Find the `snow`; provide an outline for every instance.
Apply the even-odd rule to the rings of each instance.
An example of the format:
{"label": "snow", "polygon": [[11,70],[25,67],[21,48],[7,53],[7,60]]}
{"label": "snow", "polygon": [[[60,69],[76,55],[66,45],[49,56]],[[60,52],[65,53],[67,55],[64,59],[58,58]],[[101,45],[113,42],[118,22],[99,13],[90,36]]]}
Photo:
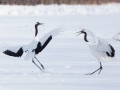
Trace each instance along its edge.
{"label": "snow", "polygon": [[[39,26],[39,37],[43,36],[43,35],[51,30],[60,26],[64,23],[66,29],[59,35],[52,40],[49,44],[37,57],[40,61],[45,67],[45,72],[41,72],[32,62],[32,60],[25,61],[24,58],[26,54],[25,54],[20,58],[18,58],[7,56],[0,52],[0,90],[58,90],[97,90],[120,90],[120,58],[119,54],[120,50],[120,42],[113,40],[112,38],[116,33],[120,32],[120,4],[107,4],[109,5],[93,6],[84,6],[80,5],[76,6],[64,5],[59,6],[57,5],[43,6],[45,5],[31,6],[17,6],[1,5],[0,8],[0,44],[4,43],[12,46],[16,46],[25,44],[29,44],[32,40],[34,36],[34,24],[39,21],[46,24],[43,26]],[[116,52],[115,60],[110,62],[102,62],[103,68],[102,72],[98,75],[96,72],[94,75],[86,75],[84,74],[89,73],[99,68],[99,62],[92,55],[88,47],[83,39],[83,35],[77,36],[76,32],[82,30],[84,28],[90,30],[100,37],[104,38],[106,40],[115,48]],[[33,14],[33,11],[38,13]],[[89,16],[87,13],[89,10]]]}
{"label": "snow", "polygon": [[12,5],[0,5],[0,16],[5,16],[3,15],[9,16],[7,15],[15,16],[24,15],[22,16],[27,15],[31,15],[35,16],[44,15],[102,15],[100,14],[104,15],[114,13],[120,13],[120,4],[113,3],[111,4],[95,5],[69,5],[55,5],[57,4],[49,5],[44,6],[46,5],[27,6],[17,5],[10,6]]}

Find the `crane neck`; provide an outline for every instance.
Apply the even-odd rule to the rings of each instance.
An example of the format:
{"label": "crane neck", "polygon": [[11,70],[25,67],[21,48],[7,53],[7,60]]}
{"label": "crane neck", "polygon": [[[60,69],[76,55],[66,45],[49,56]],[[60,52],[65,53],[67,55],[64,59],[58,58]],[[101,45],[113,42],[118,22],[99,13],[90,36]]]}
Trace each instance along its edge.
{"label": "crane neck", "polygon": [[35,38],[37,36],[38,32],[38,27],[37,29],[38,25],[35,25]]}
{"label": "crane neck", "polygon": [[88,33],[84,32],[84,39],[86,42],[90,42],[87,40],[87,34]]}
{"label": "crane neck", "polygon": [[[87,37],[88,34],[93,37],[94,41],[89,43],[92,43],[92,44],[97,45],[98,44],[98,41],[96,35],[90,31],[87,30],[87,32],[86,34],[85,37]],[[88,41],[88,40],[86,42]],[[87,39],[87,38],[86,38]]]}

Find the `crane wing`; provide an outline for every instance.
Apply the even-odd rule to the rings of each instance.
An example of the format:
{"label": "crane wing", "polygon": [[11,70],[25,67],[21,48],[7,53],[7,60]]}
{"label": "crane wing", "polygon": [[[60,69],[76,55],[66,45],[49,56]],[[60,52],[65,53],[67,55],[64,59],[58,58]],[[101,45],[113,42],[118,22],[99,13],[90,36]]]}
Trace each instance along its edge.
{"label": "crane wing", "polygon": [[26,51],[27,51],[29,47],[27,45],[19,46],[14,47],[5,45],[1,45],[0,48],[0,52],[1,50],[4,54],[15,57],[21,57],[25,50]]}
{"label": "crane wing", "polygon": [[106,51],[109,52],[111,51],[109,46],[108,42],[101,38],[97,37],[98,41],[97,48],[98,50],[106,52]]}
{"label": "crane wing", "polygon": [[[63,28],[60,27],[51,31],[46,34],[38,41],[37,42],[36,48],[34,49],[35,53],[35,55],[42,51],[48,44],[52,39],[53,38],[59,34]],[[26,60],[30,59],[30,58],[34,57],[34,54],[31,53],[31,51],[29,51],[26,56],[25,59]],[[32,49],[31,48],[31,50],[32,50]]]}
{"label": "crane wing", "polygon": [[52,38],[56,36],[60,33],[63,28],[62,27],[58,27],[60,28],[57,28],[49,32],[42,37],[39,42],[36,49],[35,50],[36,54],[37,54],[43,50],[48,44],[52,39]]}
{"label": "crane wing", "polygon": [[120,33],[118,33],[114,35],[113,38],[114,39],[118,41],[120,41]]}
{"label": "crane wing", "polygon": [[106,53],[108,56],[113,57],[114,57],[115,53],[115,50],[114,49],[108,42],[101,38],[97,37],[98,41],[98,44],[96,50],[98,50]]}
{"label": "crane wing", "polygon": [[40,39],[41,45],[43,45],[47,42],[45,41],[51,38],[50,37],[52,38],[58,35],[59,33],[60,35],[60,31],[61,33],[64,28],[60,27],[58,28],[57,28],[51,31],[46,34]]}

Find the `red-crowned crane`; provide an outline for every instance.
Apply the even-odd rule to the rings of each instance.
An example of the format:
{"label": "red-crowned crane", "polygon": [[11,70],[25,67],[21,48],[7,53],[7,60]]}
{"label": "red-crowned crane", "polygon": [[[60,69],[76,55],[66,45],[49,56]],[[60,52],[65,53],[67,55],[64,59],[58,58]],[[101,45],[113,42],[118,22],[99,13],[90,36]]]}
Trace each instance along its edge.
{"label": "red-crowned crane", "polygon": [[[42,23],[37,22],[35,25],[35,36],[33,40],[30,44],[26,45],[19,46],[15,47],[7,47],[1,48],[4,50],[3,53],[10,56],[17,57],[21,57],[25,51],[26,53],[27,51],[27,55],[25,57],[26,60],[31,59],[32,59],[32,61],[40,70],[46,69],[44,67],[36,57],[48,44],[54,37],[58,35],[63,28],[61,27],[55,29],[51,31],[46,34],[40,39],[38,37],[38,26],[44,24]],[[38,61],[40,63],[41,67],[35,63],[34,59]],[[42,69],[41,68],[42,66]]]}
{"label": "red-crowned crane", "polygon": [[[88,30],[83,29],[83,30],[76,33],[80,33],[77,35],[84,34],[84,39],[87,45],[88,45],[91,52],[94,57],[96,57],[100,64],[100,68],[99,68],[93,72],[92,73],[88,73],[87,75],[91,75],[98,71],[100,72],[98,73],[99,75],[102,69],[103,69],[102,66],[101,62],[104,61],[108,61],[113,60],[113,59],[115,55],[115,50],[114,49],[108,42],[101,38],[97,37],[96,36],[95,34]],[[87,37],[89,34],[92,38],[93,36],[94,42],[89,41]]]}

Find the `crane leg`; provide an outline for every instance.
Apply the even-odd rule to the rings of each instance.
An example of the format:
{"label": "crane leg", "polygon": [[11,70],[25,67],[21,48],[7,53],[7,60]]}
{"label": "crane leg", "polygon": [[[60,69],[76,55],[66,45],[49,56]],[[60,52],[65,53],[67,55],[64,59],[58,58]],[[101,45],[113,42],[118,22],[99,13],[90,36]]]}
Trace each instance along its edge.
{"label": "crane leg", "polygon": [[100,74],[100,73],[103,68],[101,62],[100,63],[100,70],[98,74]]}
{"label": "crane leg", "polygon": [[42,72],[42,70],[34,61],[34,59],[32,59],[32,61]]}
{"label": "crane leg", "polygon": [[39,63],[44,70],[45,68],[44,67],[36,57],[35,58]]}
{"label": "crane leg", "polygon": [[102,67],[101,61],[100,64],[100,68],[91,73],[85,74],[86,75],[91,75],[98,71],[100,72],[97,74],[101,74],[100,73],[103,68]]}

